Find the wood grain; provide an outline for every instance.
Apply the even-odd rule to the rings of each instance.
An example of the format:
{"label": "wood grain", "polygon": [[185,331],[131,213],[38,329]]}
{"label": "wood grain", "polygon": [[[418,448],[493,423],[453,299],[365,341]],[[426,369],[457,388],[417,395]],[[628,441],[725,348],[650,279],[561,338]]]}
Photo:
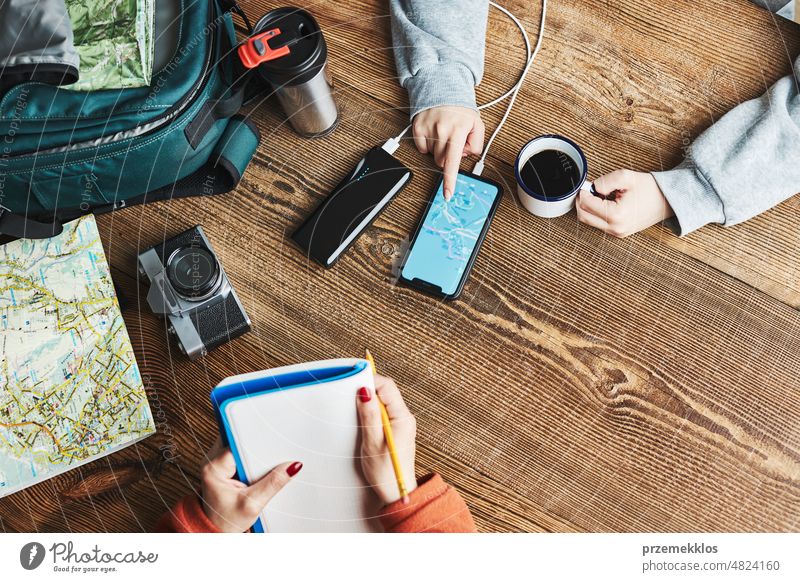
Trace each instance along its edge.
{"label": "wood grain", "polygon": [[[800,529],[800,335],[796,198],[744,225],[730,229],[711,227],[682,240],[660,227],[626,240],[610,239],[577,223],[574,214],[548,221],[531,218],[512,195],[505,196],[461,300],[445,304],[393,284],[392,269],[437,177],[431,160],[405,145],[397,154],[417,176],[332,271],[310,264],[285,238],[367,147],[397,133],[406,123],[406,98],[395,79],[385,3],[347,1],[310,6],[326,31],[342,116],[338,130],[322,140],[301,140],[289,130],[271,100],[250,111],[263,133],[260,149],[235,194],[154,204],[98,218],[114,278],[128,302],[124,314],[160,431],[133,447],[0,501],[0,527],[6,531],[147,531],[177,498],[198,488],[198,470],[216,433],[207,393],[224,376],[293,362],[359,354],[369,345],[382,371],[396,378],[419,422],[418,471],[438,471],[465,496],[482,531],[779,531]],[[744,2],[591,2],[552,2],[545,43],[508,124],[491,152],[486,174],[514,190],[511,162],[522,143],[539,133],[566,133],[584,146],[594,176],[621,166],[647,170],[670,167],[681,158],[683,145],[735,104],[757,95],[786,72],[800,47],[799,30]],[[199,222],[205,228],[254,324],[253,331],[192,364],[180,355],[145,302],[146,288],[136,281],[135,254]],[[520,41],[512,25],[492,13],[481,100],[501,93],[521,67]],[[540,8],[517,0],[506,3],[535,35]],[[244,7],[253,16],[279,4],[253,0]],[[491,129],[502,111],[486,111],[484,117]]]}

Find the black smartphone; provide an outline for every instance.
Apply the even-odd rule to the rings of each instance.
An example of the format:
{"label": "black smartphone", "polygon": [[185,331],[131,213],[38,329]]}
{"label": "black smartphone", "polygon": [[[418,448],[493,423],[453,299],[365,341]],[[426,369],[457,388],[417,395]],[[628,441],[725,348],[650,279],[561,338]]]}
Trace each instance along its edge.
{"label": "black smartphone", "polygon": [[502,196],[502,187],[494,181],[459,171],[454,194],[448,202],[444,199],[441,179],[423,214],[400,270],[400,281],[419,290],[447,299],[454,299],[459,296],[468,277]]}
{"label": "black smartphone", "polygon": [[292,238],[309,256],[325,267],[331,267],[391,200],[408,182],[412,176],[412,171],[380,147],[370,149],[367,153],[293,234]]}

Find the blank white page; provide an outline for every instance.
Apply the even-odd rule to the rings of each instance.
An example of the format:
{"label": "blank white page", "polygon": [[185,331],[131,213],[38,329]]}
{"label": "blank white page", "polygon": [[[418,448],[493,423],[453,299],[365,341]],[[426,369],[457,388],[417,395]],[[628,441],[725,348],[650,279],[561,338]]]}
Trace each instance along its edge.
{"label": "blank white page", "polygon": [[363,478],[359,456],[360,437],[356,406],[356,391],[363,386],[374,388],[372,372],[368,368],[349,378],[305,387],[283,389],[229,402],[223,412],[229,425],[248,483],[257,480],[282,462],[301,461],[304,467],[282,491],[277,494],[261,514],[262,524],[266,532],[368,532],[381,530],[378,521],[373,518],[381,507],[378,499]]}

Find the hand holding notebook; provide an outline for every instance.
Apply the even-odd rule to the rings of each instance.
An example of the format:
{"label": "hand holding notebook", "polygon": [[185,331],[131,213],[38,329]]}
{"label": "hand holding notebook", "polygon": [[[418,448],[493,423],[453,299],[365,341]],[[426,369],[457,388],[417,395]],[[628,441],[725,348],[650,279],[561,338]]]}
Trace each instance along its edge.
{"label": "hand holding notebook", "polygon": [[[397,498],[397,487],[385,447],[379,442],[382,432],[377,405],[373,376],[365,360],[350,359],[319,362],[286,367],[225,379],[212,393],[212,400],[239,479],[253,489],[265,475],[274,476],[274,469],[294,459],[303,463],[303,470],[272,498],[253,526],[253,531],[375,531],[380,528],[375,518],[382,505]],[[392,381],[380,379],[390,412],[399,416],[392,421],[398,436],[409,491],[415,487],[413,454],[414,422]],[[370,397],[365,401],[363,387]]]}
{"label": "hand holding notebook", "polygon": [[[375,375],[375,393],[365,390],[359,390],[359,402],[357,408],[362,431],[361,446],[361,464],[364,475],[383,504],[387,505],[396,501],[416,488],[415,471],[415,449],[416,421],[403,400],[398,388],[393,379]],[[381,412],[378,402],[382,402],[393,432],[398,464],[403,482],[403,488],[398,487],[398,476],[393,466],[393,462],[386,462],[390,452],[381,418]]]}
{"label": "hand holding notebook", "polygon": [[244,484],[236,478],[237,469],[235,460],[230,449],[222,447],[222,441],[218,438],[208,455],[209,462],[203,467],[202,478],[202,505],[203,511],[214,526],[221,532],[240,533],[250,529],[263,509],[291,480],[302,468],[302,463],[296,461],[283,463],[277,466],[265,476],[249,485]]}

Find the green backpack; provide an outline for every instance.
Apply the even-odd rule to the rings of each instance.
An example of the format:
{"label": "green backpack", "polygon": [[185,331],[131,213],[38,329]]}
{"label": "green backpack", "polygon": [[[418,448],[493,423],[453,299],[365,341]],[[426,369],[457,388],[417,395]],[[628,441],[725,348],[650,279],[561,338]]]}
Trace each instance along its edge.
{"label": "green backpack", "polygon": [[236,38],[229,9],[239,10],[235,2],[208,0],[182,0],[172,58],[152,75],[151,86],[84,92],[33,81],[13,86],[0,98],[0,233],[16,237],[41,238],[60,233],[62,223],[89,212],[100,213],[150,201],[230,191],[237,185],[259,142],[259,132],[252,122],[237,114],[243,102],[244,86],[236,60]]}

